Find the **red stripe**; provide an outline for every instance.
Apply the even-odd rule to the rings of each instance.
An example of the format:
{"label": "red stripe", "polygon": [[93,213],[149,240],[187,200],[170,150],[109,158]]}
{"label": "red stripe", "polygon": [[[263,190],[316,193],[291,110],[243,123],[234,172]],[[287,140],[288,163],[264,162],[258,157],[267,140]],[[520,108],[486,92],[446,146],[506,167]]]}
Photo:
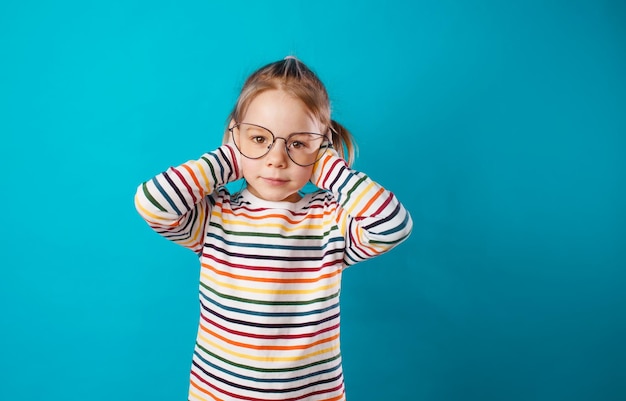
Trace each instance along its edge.
{"label": "red stripe", "polygon": [[390,195],[380,207],[372,214],[371,213],[371,217],[375,217],[385,210],[391,201],[394,197],[393,193],[388,194]]}
{"label": "red stripe", "polygon": [[[341,159],[337,159],[332,165],[329,171],[329,173],[333,171],[334,170],[336,165],[342,162],[342,160]],[[322,182],[322,188],[326,188],[326,181],[330,178],[330,174],[327,174],[324,178]]]}
{"label": "red stripe", "polygon": [[[198,189],[202,189],[202,185],[199,182],[195,174],[191,168],[185,164],[181,165],[188,171],[195,184]],[[204,191],[201,190],[201,197],[204,192]]]}
{"label": "red stripe", "polygon": [[277,218],[285,221],[291,224],[299,224],[303,221],[315,218],[322,218],[334,214],[334,210],[327,210],[322,214],[301,214],[302,220],[293,220],[289,219],[289,217],[282,214],[264,214],[260,216],[251,215],[244,213],[238,213],[235,215],[232,210],[225,209],[221,209],[221,214],[223,215],[227,214],[235,216],[240,216],[247,217],[252,220],[262,220],[268,218]]}
{"label": "red stripe", "polygon": [[[228,337],[220,335],[201,323],[200,326],[201,330],[212,337],[233,346],[240,348],[246,348],[258,351],[292,351],[305,350],[322,345],[323,344],[332,343],[339,338],[339,332],[329,337],[320,339],[312,342],[308,342],[304,344],[286,345],[256,345],[246,342],[236,341],[229,336]],[[284,344],[288,342],[281,342]]]}
{"label": "red stripe", "polygon": [[315,332],[300,334],[290,334],[268,335],[264,335],[234,330],[221,325],[205,316],[201,315],[202,319],[208,323],[222,330],[239,336],[244,337],[267,340],[284,339],[300,339],[314,337],[323,333],[337,329],[340,327],[339,322],[335,325],[319,330]]}
{"label": "red stripe", "polygon": [[[256,266],[232,263],[225,260],[219,259],[213,255],[205,253],[202,253],[202,256],[212,260],[222,265],[247,270],[263,271],[276,272],[292,272],[296,273],[305,272],[318,272],[323,269],[330,266],[342,263],[340,259],[334,261],[330,261],[326,262],[319,267],[305,268],[304,267],[298,268],[284,268],[278,267],[260,266]],[[202,265],[204,268],[206,264],[202,263]]]}
{"label": "red stripe", "polygon": [[374,203],[382,194],[384,191],[383,187],[382,189],[381,187],[371,198],[367,203],[356,215],[357,216],[364,215],[365,213]]}
{"label": "red stripe", "polygon": [[197,203],[197,200],[194,193],[192,189],[185,179],[183,175],[175,168],[170,169],[179,177],[181,181],[184,185],[188,191],[191,195],[193,200],[193,204]]}
{"label": "red stripe", "polygon": [[[248,397],[229,392],[224,389],[220,388],[199,376],[200,375],[192,370],[191,374],[206,385],[221,393],[229,396],[235,398],[247,401],[267,401],[267,399],[263,399],[251,397]],[[339,385],[333,388],[322,390],[315,391],[301,396],[300,397],[286,398],[280,399],[283,401],[296,401],[305,399],[309,397],[321,394],[333,392],[342,389],[344,383],[340,383]]]}
{"label": "red stripe", "polygon": [[239,177],[239,167],[237,161],[237,157],[235,152],[236,152],[231,146],[227,146],[227,147],[231,153],[231,160],[233,161],[233,165],[235,170],[235,177]]}
{"label": "red stripe", "polygon": [[[359,250],[363,254],[367,256],[365,257],[372,257],[373,255],[369,253],[366,249],[360,246],[361,245],[365,245],[357,238],[355,238],[354,234],[353,236],[354,232],[350,230],[349,234],[351,241],[352,246],[353,246]],[[357,229],[359,228],[361,227],[357,227]]]}
{"label": "red stripe", "polygon": [[[297,212],[286,210],[285,211],[290,213],[293,216],[305,216],[309,214],[308,210],[324,208],[335,207],[335,203],[327,201],[325,201],[323,205],[319,204],[311,204],[307,205],[308,209],[307,211],[301,212]],[[264,212],[268,210],[267,208],[251,208],[247,206],[236,206],[237,210],[244,210],[250,212]],[[216,202],[215,207],[219,207],[223,209],[223,204],[225,203],[232,204],[232,202]],[[229,210],[232,210],[232,206],[230,206]],[[334,210],[332,208],[331,212]]]}

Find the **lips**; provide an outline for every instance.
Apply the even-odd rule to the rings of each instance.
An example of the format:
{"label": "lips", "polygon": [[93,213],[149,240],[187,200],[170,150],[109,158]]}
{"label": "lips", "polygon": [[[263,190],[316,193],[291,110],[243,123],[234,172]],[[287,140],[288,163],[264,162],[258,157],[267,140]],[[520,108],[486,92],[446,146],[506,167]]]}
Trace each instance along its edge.
{"label": "lips", "polygon": [[268,183],[272,185],[280,185],[284,184],[288,182],[289,181],[284,179],[278,178],[266,177],[262,177],[263,180]]}

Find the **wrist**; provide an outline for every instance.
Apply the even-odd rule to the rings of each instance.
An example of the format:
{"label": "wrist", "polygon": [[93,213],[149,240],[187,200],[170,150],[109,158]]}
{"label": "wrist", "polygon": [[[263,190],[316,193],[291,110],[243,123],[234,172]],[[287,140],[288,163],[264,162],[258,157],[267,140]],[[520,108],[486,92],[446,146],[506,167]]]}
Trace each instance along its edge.
{"label": "wrist", "polygon": [[314,165],[310,181],[319,188],[328,190],[329,180],[327,179],[334,169],[338,167],[347,165],[345,161],[341,158],[339,156],[336,150],[332,148],[328,148],[320,159]]}
{"label": "wrist", "polygon": [[237,180],[243,178],[241,159],[241,155],[239,151],[233,143],[226,143],[221,146],[220,149],[225,155],[227,161],[231,170],[230,174],[228,176],[228,182],[232,182]]}

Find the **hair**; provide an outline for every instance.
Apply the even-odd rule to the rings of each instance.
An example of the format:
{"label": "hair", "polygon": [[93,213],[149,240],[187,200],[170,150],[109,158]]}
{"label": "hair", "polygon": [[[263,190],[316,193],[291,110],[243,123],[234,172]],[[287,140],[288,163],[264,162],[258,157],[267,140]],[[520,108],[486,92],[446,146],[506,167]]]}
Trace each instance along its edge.
{"label": "hair", "polygon": [[350,165],[354,162],[356,150],[356,143],[350,132],[340,124],[331,118],[331,110],[329,96],[324,85],[315,73],[302,62],[293,56],[288,56],[282,60],[270,63],[253,72],[245,81],[235,105],[227,120],[227,126],[224,137],[224,142],[228,142],[229,138],[228,128],[232,121],[240,122],[253,99],[260,94],[268,90],[281,90],[302,101],[308,110],[321,122],[324,133],[330,133],[333,146],[341,157]]}

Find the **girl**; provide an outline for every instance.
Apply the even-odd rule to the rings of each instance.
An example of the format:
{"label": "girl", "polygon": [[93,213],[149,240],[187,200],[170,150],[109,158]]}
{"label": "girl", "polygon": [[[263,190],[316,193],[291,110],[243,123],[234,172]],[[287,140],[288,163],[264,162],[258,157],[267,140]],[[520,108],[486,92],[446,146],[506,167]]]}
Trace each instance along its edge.
{"label": "girl", "polygon": [[[339,297],[342,271],[349,266],[389,250],[407,238],[413,224],[408,212],[391,193],[365,175],[350,168],[355,146],[349,132],[331,118],[329,98],[324,85],[306,65],[291,56],[260,68],[247,79],[229,119],[223,145],[197,159],[167,170],[139,186],[134,199],[138,212],[157,233],[196,252],[201,264],[199,289],[200,317],[190,376],[189,400],[345,400],[341,361]],[[233,195],[224,185],[242,177],[247,186]],[[310,181],[320,189],[305,195],[300,191]]]}

